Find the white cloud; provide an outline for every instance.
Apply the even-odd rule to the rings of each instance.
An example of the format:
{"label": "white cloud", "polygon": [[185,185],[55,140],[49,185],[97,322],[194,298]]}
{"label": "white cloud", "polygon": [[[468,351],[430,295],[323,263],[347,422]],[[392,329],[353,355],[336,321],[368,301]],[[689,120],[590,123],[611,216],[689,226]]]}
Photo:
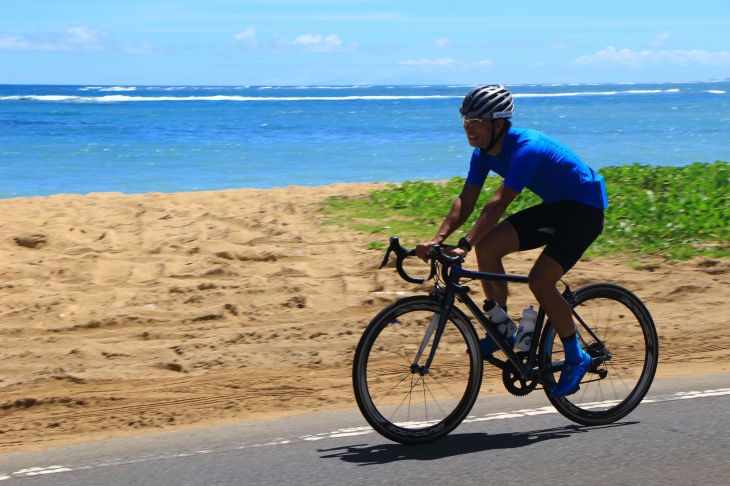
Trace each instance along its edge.
{"label": "white cloud", "polygon": [[109,36],[107,33],[84,26],[70,27],[61,33],[49,33],[40,35],[22,36],[7,36],[0,34],[0,49],[4,50],[27,51],[51,51],[64,52],[77,51],[100,50],[106,49]]}
{"label": "white cloud", "polygon": [[0,50],[29,50],[30,45],[31,45],[29,41],[21,37],[9,37],[11,36],[0,35]]}
{"label": "white cloud", "polygon": [[670,38],[670,34],[665,31],[658,34],[656,35],[654,39],[650,41],[650,44],[654,46],[660,47],[665,45],[667,40]]}
{"label": "white cloud", "polygon": [[429,59],[413,60],[399,61],[398,64],[403,65],[430,66],[442,66],[451,65],[457,62],[453,59],[449,58],[441,58],[437,59]]}
{"label": "white cloud", "polygon": [[163,51],[151,42],[131,43],[122,43],[114,42],[109,33],[85,26],[69,27],[62,32],[22,36],[8,36],[0,34],[0,50],[17,51],[73,52],[116,50],[128,54],[158,54]]}
{"label": "white cloud", "polygon": [[462,61],[451,58],[436,58],[432,59],[406,60],[396,62],[398,65],[430,67],[448,67],[465,69],[478,68],[490,68],[494,66],[494,62],[490,60],[482,60],[474,62],[468,61]]}
{"label": "white cloud", "polygon": [[335,34],[325,36],[317,34],[303,34],[291,40],[278,36],[276,38],[276,45],[280,48],[291,50],[297,50],[307,52],[323,53],[338,52],[346,50],[346,48],[339,36]]}
{"label": "white cloud", "polygon": [[555,41],[550,44],[550,47],[554,49],[570,49],[575,47],[573,43],[568,41],[560,40],[559,41]]}
{"label": "white cloud", "polygon": [[240,46],[251,49],[255,49],[257,46],[256,31],[255,26],[251,25],[246,30],[235,35],[234,38],[235,42]]}
{"label": "white cloud", "polygon": [[118,46],[123,53],[135,55],[148,55],[159,54],[163,53],[163,50],[159,48],[154,44],[149,42],[145,42],[141,43],[123,43]]}
{"label": "white cloud", "polygon": [[316,52],[327,52],[338,51],[342,49],[342,40],[335,34],[331,34],[325,37],[321,35],[305,34],[294,39],[294,45],[300,46],[305,50]]}
{"label": "white cloud", "polygon": [[708,51],[699,49],[689,50],[649,50],[635,51],[631,49],[617,49],[613,46],[609,46],[593,55],[582,56],[574,60],[573,64],[584,65],[597,65],[639,67],[648,65],[707,66],[730,66],[730,51]]}
{"label": "white cloud", "polygon": [[436,39],[433,44],[433,47],[437,49],[442,49],[447,48],[451,46],[451,42],[448,38],[442,37],[443,38]]}
{"label": "white cloud", "polygon": [[254,25],[250,25],[246,30],[234,35],[235,47],[251,51],[264,52],[278,52],[287,51],[317,53],[330,53],[356,50],[357,46],[355,43],[345,44],[337,34],[322,35],[309,33],[300,35],[292,39],[276,34],[272,41],[262,42],[259,39]]}
{"label": "white cloud", "polygon": [[109,35],[96,29],[90,29],[84,25],[79,27],[72,27],[67,30],[60,40],[72,46],[85,50],[99,50],[105,48],[105,43]]}

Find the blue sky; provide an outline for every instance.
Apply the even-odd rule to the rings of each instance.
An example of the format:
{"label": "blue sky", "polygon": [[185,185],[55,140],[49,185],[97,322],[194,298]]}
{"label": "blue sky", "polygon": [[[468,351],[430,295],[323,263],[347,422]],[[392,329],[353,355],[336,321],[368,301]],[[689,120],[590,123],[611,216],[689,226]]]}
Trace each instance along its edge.
{"label": "blue sky", "polygon": [[0,84],[165,85],[330,85],[395,84],[475,84],[496,82],[507,84],[698,81],[730,78],[730,0],[663,1],[591,0],[569,1],[524,0],[519,2],[487,1],[245,0],[0,0]]}

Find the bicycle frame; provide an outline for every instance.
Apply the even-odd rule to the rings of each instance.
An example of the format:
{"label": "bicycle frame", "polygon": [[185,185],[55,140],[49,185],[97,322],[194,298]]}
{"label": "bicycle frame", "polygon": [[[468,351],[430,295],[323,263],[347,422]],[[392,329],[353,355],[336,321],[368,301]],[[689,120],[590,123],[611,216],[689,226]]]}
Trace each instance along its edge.
{"label": "bicycle frame", "polygon": [[[524,276],[465,270],[460,265],[461,259],[457,257],[449,257],[443,254],[438,246],[434,246],[431,261],[431,271],[429,280],[437,274],[437,263],[441,263],[441,276],[445,286],[445,290],[436,285],[434,295],[439,300],[442,310],[438,319],[432,319],[425,336],[411,366],[411,371],[422,375],[427,374],[435,355],[442,334],[456,299],[463,303],[472,315],[492,337],[507,357],[506,362],[492,356],[484,357],[489,363],[503,370],[509,366],[523,379],[536,382],[542,385],[552,385],[552,379],[548,377],[562,369],[562,362],[557,362],[545,368],[537,369],[537,357],[546,316],[543,309],[539,308],[533,335],[533,342],[525,363],[507,343],[495,324],[487,317],[468,294],[470,288],[460,284],[461,279],[500,281],[524,284],[528,284],[528,277]],[[424,283],[424,279],[412,277],[405,272],[402,265],[405,258],[415,254],[413,250],[407,250],[399,245],[398,237],[393,237],[381,267],[387,263],[390,251],[394,251],[397,255],[396,268],[401,277],[405,280],[414,283]],[[586,330],[596,342],[602,344],[600,340],[577,313],[574,309],[573,314],[582,328]],[[433,337],[433,342],[424,366],[418,364]],[[575,298],[567,283],[563,296],[570,302]],[[579,339],[586,343],[578,330]],[[610,354],[601,360],[610,359]]]}
{"label": "bicycle frame", "polygon": [[[443,310],[439,316],[437,326],[432,322],[412,366],[412,371],[426,374],[435,355],[439,341],[452,307],[457,299],[464,304],[471,314],[493,338],[500,348],[504,352],[511,367],[518,372],[523,379],[534,381],[544,385],[548,382],[545,375],[559,370],[560,364],[547,370],[536,370],[538,342],[536,338],[528,354],[527,362],[523,364],[522,360],[506,342],[495,324],[482,312],[480,308],[468,294],[471,288],[460,285],[460,279],[503,281],[525,284],[529,282],[527,277],[515,275],[473,271],[465,270],[460,267],[456,266],[450,268],[444,280],[446,285],[438,296]],[[545,315],[543,310],[539,309],[534,332],[534,336],[540,336],[544,325]],[[428,357],[424,366],[417,365],[433,335],[434,340]],[[491,356],[486,358],[489,363],[502,369],[508,366],[506,362]]]}

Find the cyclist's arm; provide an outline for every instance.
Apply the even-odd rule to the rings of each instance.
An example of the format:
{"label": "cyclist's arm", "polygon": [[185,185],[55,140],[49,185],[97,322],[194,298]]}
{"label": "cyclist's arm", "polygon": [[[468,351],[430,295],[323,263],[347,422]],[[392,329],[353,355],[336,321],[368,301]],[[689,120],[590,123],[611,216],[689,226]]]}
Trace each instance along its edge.
{"label": "cyclist's arm", "polygon": [[467,240],[474,246],[496,226],[510,204],[520,193],[502,184],[491,199],[486,203],[473,227],[466,236]]}
{"label": "cyclist's arm", "polygon": [[419,244],[416,248],[417,256],[423,260],[427,260],[428,252],[429,248],[436,244],[441,244],[455,231],[464,224],[474,210],[482,188],[480,185],[472,184],[465,184],[460,194],[454,202],[449,212],[440,227],[437,233],[430,241]]}

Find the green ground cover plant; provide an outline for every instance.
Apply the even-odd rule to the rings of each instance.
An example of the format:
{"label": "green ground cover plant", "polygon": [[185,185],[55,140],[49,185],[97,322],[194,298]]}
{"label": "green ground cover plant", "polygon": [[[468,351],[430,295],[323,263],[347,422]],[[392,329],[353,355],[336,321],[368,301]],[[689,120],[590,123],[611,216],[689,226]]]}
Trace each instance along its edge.
{"label": "green ground cover plant", "polygon": [[[681,167],[631,165],[603,168],[598,171],[606,178],[609,200],[604,232],[587,252],[586,257],[625,254],[628,259],[653,256],[674,260],[684,260],[700,255],[708,257],[730,257],[730,195],[730,163],[718,161],[713,163],[695,163]],[[463,186],[464,178],[455,178],[445,182],[415,181],[389,185],[386,189],[372,191],[368,196],[360,198],[329,198],[321,209],[329,222],[342,224],[374,234],[368,248],[385,248],[389,236],[399,236],[405,246],[411,247],[432,237]],[[486,182],[476,210],[464,227],[469,227],[478,215],[478,211],[501,183],[502,178],[489,176]],[[526,190],[511,204],[508,213],[515,212],[540,202],[538,197]],[[463,233],[458,231],[447,243],[453,244]]]}

